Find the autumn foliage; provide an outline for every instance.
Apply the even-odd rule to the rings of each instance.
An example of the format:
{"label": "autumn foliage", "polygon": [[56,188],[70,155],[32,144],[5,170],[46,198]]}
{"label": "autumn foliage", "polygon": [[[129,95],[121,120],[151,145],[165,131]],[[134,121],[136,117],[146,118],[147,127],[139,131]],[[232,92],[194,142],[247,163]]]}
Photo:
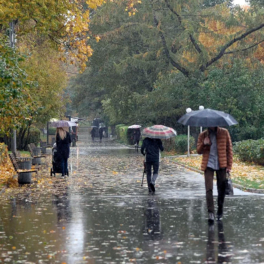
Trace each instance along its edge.
{"label": "autumn foliage", "polygon": [[13,179],[14,174],[15,176],[15,170],[14,172],[13,166],[8,156],[7,147],[2,143],[0,143],[0,187],[4,185],[4,186],[8,184],[11,188],[13,185],[13,187],[18,185],[17,183],[17,179]]}
{"label": "autumn foliage", "polygon": [[89,0],[85,1],[81,0],[69,1],[57,0],[35,0],[29,1],[11,0],[13,1],[0,0],[1,14],[1,18],[0,23],[4,28],[8,28],[10,21],[15,21],[17,38],[31,32],[36,32],[45,36],[56,46],[62,51],[67,52],[70,58],[71,57],[76,59],[73,61],[78,61],[83,68],[85,67],[85,62],[92,54],[92,49],[86,42],[89,32],[90,10],[94,9],[102,4],[103,0]]}

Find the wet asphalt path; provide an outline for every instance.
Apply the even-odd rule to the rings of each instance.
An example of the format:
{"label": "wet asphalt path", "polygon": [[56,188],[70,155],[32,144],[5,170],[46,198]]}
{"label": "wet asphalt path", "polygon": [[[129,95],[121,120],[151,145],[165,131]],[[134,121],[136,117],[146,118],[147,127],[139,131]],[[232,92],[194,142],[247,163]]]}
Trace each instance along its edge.
{"label": "wet asphalt path", "polygon": [[50,180],[54,188],[49,190],[34,190],[30,188],[3,194],[0,204],[0,263],[176,263],[180,264],[197,263],[264,263],[264,196],[246,193],[236,189],[234,197],[226,197],[224,220],[208,227],[203,177],[199,174],[181,168],[167,159],[162,159],[156,194],[152,196],[148,195],[146,183],[141,187],[143,157],[133,149],[109,141],[99,142],[91,142],[87,134],[80,135],[76,148],[72,148],[69,162],[70,176],[67,180],[61,179],[58,175]]}

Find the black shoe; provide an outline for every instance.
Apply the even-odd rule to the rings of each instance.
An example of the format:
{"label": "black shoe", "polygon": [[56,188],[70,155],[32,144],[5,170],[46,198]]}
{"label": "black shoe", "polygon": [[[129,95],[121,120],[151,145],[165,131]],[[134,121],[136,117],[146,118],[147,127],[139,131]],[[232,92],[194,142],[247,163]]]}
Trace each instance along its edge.
{"label": "black shoe", "polygon": [[209,224],[213,224],[215,219],[214,213],[208,213],[208,222]]}
{"label": "black shoe", "polygon": [[155,193],[155,188],[154,184],[150,183],[150,187],[153,193]]}
{"label": "black shoe", "polygon": [[217,221],[220,221],[223,217],[223,213],[219,214],[217,212],[217,217],[216,215]]}
{"label": "black shoe", "polygon": [[216,217],[218,221],[222,219],[223,215],[223,210],[220,206],[220,208],[218,208],[217,212],[217,216]]}

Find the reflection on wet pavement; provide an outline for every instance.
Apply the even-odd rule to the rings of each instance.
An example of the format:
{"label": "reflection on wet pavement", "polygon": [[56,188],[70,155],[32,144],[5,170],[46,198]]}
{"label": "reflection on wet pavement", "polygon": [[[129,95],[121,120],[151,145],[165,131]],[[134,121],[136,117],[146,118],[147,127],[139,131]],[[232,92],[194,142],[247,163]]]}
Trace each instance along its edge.
{"label": "reflection on wet pavement", "polygon": [[148,195],[146,183],[141,187],[143,157],[133,149],[109,141],[100,143],[93,143],[88,141],[77,141],[78,148],[71,148],[71,157],[69,161],[72,173],[67,180],[60,179],[59,175],[55,178],[47,179],[52,181],[52,187],[41,195],[35,195],[41,191],[33,188],[26,188],[3,194],[0,204],[0,263],[182,263],[264,263],[264,229],[262,228],[264,204],[264,196],[254,195],[235,190],[235,196],[226,198],[224,217],[223,222],[217,222],[212,226],[208,226],[204,190],[204,181],[201,175],[180,168],[170,161],[165,159],[161,163],[160,175],[158,179],[156,195]]}

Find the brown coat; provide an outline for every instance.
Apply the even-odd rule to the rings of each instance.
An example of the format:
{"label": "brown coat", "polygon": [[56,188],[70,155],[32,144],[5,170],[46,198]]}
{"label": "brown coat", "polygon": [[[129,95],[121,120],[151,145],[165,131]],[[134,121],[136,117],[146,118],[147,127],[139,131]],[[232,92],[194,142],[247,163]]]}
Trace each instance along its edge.
{"label": "brown coat", "polygon": [[[231,138],[229,133],[228,130],[220,127],[217,127],[217,147],[218,153],[219,167],[222,168],[226,168],[230,170],[231,170],[232,166],[233,158],[233,154]],[[205,137],[209,136],[208,135],[208,130],[205,130],[199,135],[197,145],[197,153],[199,154],[203,154],[201,168],[202,172],[206,170],[209,158],[210,150],[210,146],[205,146],[203,142],[204,142]]]}

